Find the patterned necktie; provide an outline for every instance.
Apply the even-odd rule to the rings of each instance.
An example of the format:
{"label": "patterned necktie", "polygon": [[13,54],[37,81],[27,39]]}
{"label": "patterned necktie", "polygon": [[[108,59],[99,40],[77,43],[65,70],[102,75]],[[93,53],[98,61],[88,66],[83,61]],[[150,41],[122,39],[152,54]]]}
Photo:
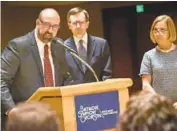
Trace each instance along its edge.
{"label": "patterned necktie", "polygon": [[51,65],[49,57],[49,53],[48,49],[49,49],[48,45],[45,45],[44,48],[44,75],[45,79],[44,77],[45,81],[45,85],[46,87],[51,86],[53,86],[53,77]]}
{"label": "patterned necktie", "polygon": [[[79,46],[78,51],[79,55],[83,60],[87,62],[87,52],[84,46],[83,45],[84,40],[83,42],[83,40],[79,40]],[[86,69],[86,67],[83,63],[82,65],[83,70],[85,73]]]}

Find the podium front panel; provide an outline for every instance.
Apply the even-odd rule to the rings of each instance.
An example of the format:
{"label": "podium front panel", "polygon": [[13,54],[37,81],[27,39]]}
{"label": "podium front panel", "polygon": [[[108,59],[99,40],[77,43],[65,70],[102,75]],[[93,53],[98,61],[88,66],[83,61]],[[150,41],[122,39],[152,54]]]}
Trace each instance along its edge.
{"label": "podium front panel", "polygon": [[75,107],[76,115],[77,131],[95,131],[104,130],[108,129],[115,128],[116,122],[118,121],[118,117],[120,112],[119,103],[119,95],[118,91],[110,91],[112,92],[99,93],[95,94],[91,94],[85,95],[75,96]]}

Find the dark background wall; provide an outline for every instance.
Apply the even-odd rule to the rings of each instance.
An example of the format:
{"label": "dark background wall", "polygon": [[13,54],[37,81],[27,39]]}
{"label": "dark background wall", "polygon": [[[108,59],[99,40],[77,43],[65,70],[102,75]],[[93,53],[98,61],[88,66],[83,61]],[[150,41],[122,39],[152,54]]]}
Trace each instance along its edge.
{"label": "dark background wall", "polygon": [[[16,1],[11,2],[9,1],[2,1],[1,4],[1,15],[2,23],[1,21],[2,39],[2,48],[4,48],[9,40],[15,37],[21,36],[21,35],[25,34],[33,29],[35,25],[35,21],[38,16],[39,12],[44,8],[49,7],[55,8],[59,13],[61,18],[61,27],[59,31],[58,36],[59,36],[64,39],[71,35],[70,31],[68,29],[66,21],[66,17],[67,13],[70,9],[74,7],[79,6],[86,9],[89,12],[90,16],[90,26],[88,31],[94,35],[97,35],[102,37],[104,36],[103,25],[102,13],[103,9],[106,9],[118,7],[125,7],[131,5],[135,5],[140,2],[122,2],[116,1],[112,2],[104,1],[96,1],[92,2],[84,1],[73,1],[68,2],[60,1],[56,1],[51,2],[43,1],[39,2],[35,1],[26,1],[28,2]],[[150,3],[148,2],[141,2],[144,3]]]}
{"label": "dark background wall", "polygon": [[[65,2],[31,2],[7,2],[3,1],[1,4],[1,45],[2,49],[6,46],[8,41],[14,38],[25,34],[30,31],[34,29],[35,25],[35,21],[39,13],[43,8],[47,7],[51,7],[56,9],[59,13],[61,17],[61,28],[59,31],[58,36],[64,39],[70,36],[71,34],[67,26],[66,19],[66,15],[69,9],[74,7],[79,6],[86,9],[90,15],[90,26],[88,31],[92,34],[98,36],[106,38],[108,41],[111,49],[111,53],[113,65],[113,77],[118,78],[124,78],[129,77],[133,79],[134,83],[133,87],[130,88],[130,93],[141,89],[141,80],[139,76],[138,76],[140,65],[144,52],[154,47],[152,43],[149,38],[149,32],[150,26],[153,20],[157,15],[162,14],[170,14],[177,24],[177,2],[150,2],[146,1],[140,2],[141,1],[134,2],[132,1],[128,2],[112,1],[83,2],[85,1]],[[143,3],[145,9],[144,13],[137,14],[135,9],[135,5]]]}

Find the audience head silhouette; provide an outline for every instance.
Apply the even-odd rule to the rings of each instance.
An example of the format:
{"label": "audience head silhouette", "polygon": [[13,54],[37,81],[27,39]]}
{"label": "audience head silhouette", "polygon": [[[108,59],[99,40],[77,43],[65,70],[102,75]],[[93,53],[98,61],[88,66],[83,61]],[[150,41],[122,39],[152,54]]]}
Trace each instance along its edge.
{"label": "audience head silhouette", "polygon": [[17,105],[15,110],[9,114],[6,125],[5,131],[59,131],[59,121],[57,117],[56,112],[49,107],[48,105],[38,102],[27,102],[25,103],[21,103],[18,105]]}
{"label": "audience head silhouette", "polygon": [[117,128],[120,131],[177,131],[177,111],[173,106],[173,105],[172,101],[171,101],[165,97],[155,94],[150,93],[145,91],[143,91],[136,95],[130,98],[129,102],[127,104],[127,108],[125,112],[120,116],[120,120],[118,125]]}

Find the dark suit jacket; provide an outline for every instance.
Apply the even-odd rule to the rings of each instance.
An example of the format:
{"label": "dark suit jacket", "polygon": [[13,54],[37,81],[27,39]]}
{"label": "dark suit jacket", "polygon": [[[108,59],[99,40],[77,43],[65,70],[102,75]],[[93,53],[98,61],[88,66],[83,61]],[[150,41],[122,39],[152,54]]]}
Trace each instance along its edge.
{"label": "dark suit jacket", "polygon": [[[111,77],[112,70],[111,67],[111,60],[109,47],[107,42],[105,39],[89,35],[88,36],[87,55],[87,62],[93,69],[96,73],[100,81]],[[87,68],[85,72],[83,71],[81,67],[81,63],[67,51],[66,52],[66,56],[67,62],[69,66],[70,74],[71,72],[73,79],[74,77],[75,82],[79,83],[83,83],[94,82],[96,81],[91,71]],[[76,51],[78,51],[77,50],[73,37],[71,37],[66,40],[65,39],[65,44],[70,47]]]}
{"label": "dark suit jacket", "polygon": [[[3,50],[1,57],[1,91],[2,105],[5,111],[6,111],[11,108],[14,107],[15,103],[24,101],[28,99],[39,87],[43,87],[45,86],[44,81],[43,71],[38,49],[37,44],[35,40],[34,31],[33,31],[23,36],[14,39],[9,42],[7,47]],[[55,82],[56,86],[60,86],[64,85],[65,80],[67,76],[68,69],[67,68],[64,48],[59,44],[55,43],[51,43],[51,49],[53,60],[55,71]]]}

